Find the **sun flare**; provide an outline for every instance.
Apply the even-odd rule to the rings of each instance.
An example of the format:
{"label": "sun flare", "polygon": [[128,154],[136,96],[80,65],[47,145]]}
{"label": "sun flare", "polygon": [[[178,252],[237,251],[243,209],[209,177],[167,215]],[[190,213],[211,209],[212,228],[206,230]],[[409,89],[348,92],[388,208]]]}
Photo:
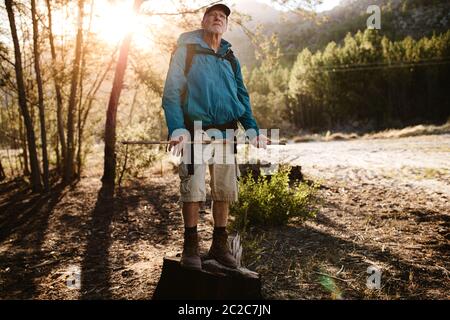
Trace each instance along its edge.
{"label": "sun flare", "polygon": [[133,12],[133,1],[108,1],[105,0],[96,2],[94,10],[95,19],[93,19],[92,30],[100,39],[108,43],[113,44],[118,42],[129,32],[136,34],[142,26],[142,18]]}

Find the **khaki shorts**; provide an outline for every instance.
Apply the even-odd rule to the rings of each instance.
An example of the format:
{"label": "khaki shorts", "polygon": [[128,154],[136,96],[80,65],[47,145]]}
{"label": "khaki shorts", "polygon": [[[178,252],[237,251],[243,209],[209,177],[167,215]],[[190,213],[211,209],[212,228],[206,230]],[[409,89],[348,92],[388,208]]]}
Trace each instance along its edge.
{"label": "khaki shorts", "polygon": [[234,202],[238,200],[238,183],[237,178],[240,174],[235,155],[233,155],[234,159],[234,163],[232,164],[206,163],[194,164],[194,175],[188,175],[188,165],[182,162],[179,164],[180,188],[180,202],[202,202],[206,201],[206,167],[209,166],[211,195],[213,201],[217,201]]}

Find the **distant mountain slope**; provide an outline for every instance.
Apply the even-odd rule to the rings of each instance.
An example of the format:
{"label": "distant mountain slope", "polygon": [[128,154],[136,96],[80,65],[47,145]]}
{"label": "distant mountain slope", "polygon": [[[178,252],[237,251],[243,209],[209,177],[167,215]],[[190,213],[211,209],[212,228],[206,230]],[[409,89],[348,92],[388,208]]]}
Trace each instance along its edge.
{"label": "distant mountain slope", "polygon": [[[266,33],[269,34],[273,32],[277,33],[284,56],[284,62],[289,64],[293,62],[299,51],[306,47],[313,51],[323,48],[329,41],[341,42],[348,32],[353,33],[366,28],[366,21],[369,15],[366,11],[368,6],[374,4],[381,7],[381,28],[380,33],[392,39],[399,39],[409,36],[417,38],[443,32],[450,29],[450,1],[446,0],[342,0],[340,5],[331,10],[318,14],[318,21],[326,21],[319,24],[307,20],[293,13],[284,13],[268,5],[250,0],[247,1],[240,1],[235,10],[251,15],[254,20],[249,24],[251,28],[258,24],[262,24]],[[244,65],[254,66],[254,49],[250,42],[240,30],[234,29],[226,34],[225,38],[231,41],[236,52]]]}

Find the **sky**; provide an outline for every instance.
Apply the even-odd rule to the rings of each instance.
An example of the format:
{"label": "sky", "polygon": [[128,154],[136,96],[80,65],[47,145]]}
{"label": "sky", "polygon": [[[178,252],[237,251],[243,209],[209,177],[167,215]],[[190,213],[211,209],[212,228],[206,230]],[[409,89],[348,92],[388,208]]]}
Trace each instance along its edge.
{"label": "sky", "polygon": [[318,11],[324,11],[329,10],[333,8],[339,4],[340,0],[324,0],[323,4],[318,7]]}
{"label": "sky", "polygon": [[[96,18],[93,27],[99,36],[108,42],[115,43],[123,38],[124,34],[131,29],[139,29],[138,20],[133,17],[129,0],[119,0],[115,6],[108,5],[108,0],[96,0],[96,9],[103,14]],[[170,1],[164,0],[158,1],[149,1],[146,6],[158,12],[171,12],[172,6]],[[66,29],[67,20],[61,11],[59,16],[57,11],[53,13],[55,26],[54,31],[58,35],[58,31],[65,32],[70,31],[70,26]],[[323,0],[323,4],[317,7],[317,11],[324,11],[332,9],[339,4],[340,0]],[[0,15],[0,20],[2,24],[7,21],[6,12],[2,11]],[[277,7],[271,0],[255,0],[272,6]],[[0,40],[7,42],[10,35],[2,35],[0,32]],[[152,17],[156,25],[161,18],[156,17]],[[117,24],[118,20],[127,21],[127,23]],[[230,4],[237,0],[223,1]],[[276,8],[280,10],[286,10],[286,8]],[[141,43],[148,43],[145,39]],[[123,28],[125,24],[129,28]],[[77,8],[73,7],[74,13]],[[72,28],[74,33],[77,30]],[[146,21],[150,20],[147,16]],[[146,37],[150,37],[147,33]]]}
{"label": "sky", "polygon": [[[333,8],[339,4],[340,0],[323,0],[323,3],[319,6],[317,7],[317,11],[319,12],[329,10]],[[270,1],[272,0],[257,0],[257,1],[273,5],[274,4]]]}

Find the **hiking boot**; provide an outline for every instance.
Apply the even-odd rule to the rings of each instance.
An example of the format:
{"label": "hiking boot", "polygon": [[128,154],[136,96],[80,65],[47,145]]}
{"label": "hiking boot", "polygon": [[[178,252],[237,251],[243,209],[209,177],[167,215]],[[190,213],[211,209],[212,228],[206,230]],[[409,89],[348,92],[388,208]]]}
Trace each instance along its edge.
{"label": "hiking boot", "polygon": [[225,266],[233,269],[237,268],[237,263],[235,257],[231,253],[228,243],[228,235],[226,230],[222,231],[214,231],[213,235],[213,239],[211,247],[207,256],[208,258],[212,258],[220,263]]}
{"label": "hiking boot", "polygon": [[182,267],[190,269],[201,270],[202,268],[201,260],[199,255],[198,242],[198,234],[196,231],[195,233],[185,234],[184,237],[184,243],[183,250],[180,263]]}

